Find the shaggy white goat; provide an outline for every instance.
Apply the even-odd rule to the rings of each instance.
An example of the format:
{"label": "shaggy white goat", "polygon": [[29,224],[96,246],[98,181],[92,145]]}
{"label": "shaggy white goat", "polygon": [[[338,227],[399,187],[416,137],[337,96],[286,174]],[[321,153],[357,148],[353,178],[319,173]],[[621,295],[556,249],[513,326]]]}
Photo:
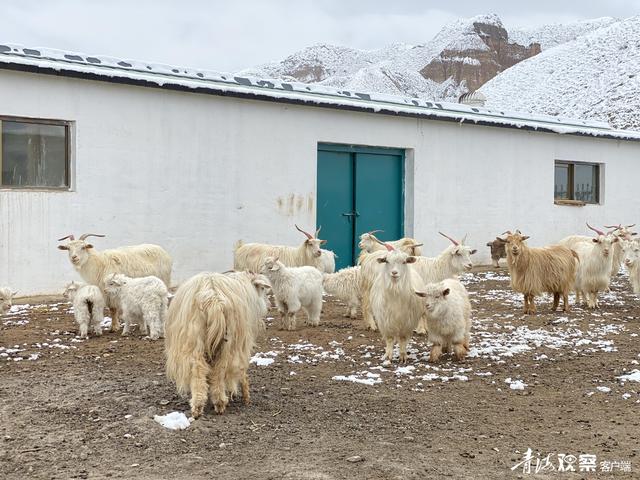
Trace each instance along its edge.
{"label": "shaggy white goat", "polygon": [[[414,268],[422,280],[424,284],[436,283],[449,278],[454,278],[465,271],[469,271],[473,266],[471,255],[475,254],[477,250],[463,244],[465,243],[466,235],[462,240],[458,241],[439,231],[438,233],[451,241],[452,245],[449,246],[436,257],[425,257],[419,256],[414,264]],[[423,334],[427,333],[427,325],[428,321],[426,316],[421,319],[416,333]]]}
{"label": "shaggy white goat", "polygon": [[623,244],[624,262],[629,274],[629,281],[633,291],[636,294],[640,294],[640,244],[636,241],[624,241]]}
{"label": "shaggy white goat", "polygon": [[[93,246],[85,241],[88,236],[104,237],[104,235],[90,234],[84,234],[76,241],[73,234],[62,238],[57,241],[70,240],[64,245],[58,245],[59,249],[68,251],[69,258],[75,269],[88,284],[97,286],[104,292],[104,280],[109,276],[115,273],[121,273],[130,277],[156,276],[162,280],[169,289],[171,281],[172,259],[166,251],[159,246],[151,244],[144,244],[101,251],[96,251]],[[120,313],[116,305],[105,295],[108,306],[111,310],[112,323],[110,331],[117,331],[120,327],[119,319]]]}
{"label": "shaggy white goat", "polygon": [[130,331],[131,320],[139,321],[140,330],[154,340],[164,336],[164,324],[167,310],[168,298],[168,291],[163,281],[154,276],[132,278],[122,274],[112,274],[105,281],[105,291],[118,305],[122,313],[124,324],[122,335],[127,335]]}
{"label": "shaggy white goat", "polygon": [[4,314],[10,310],[12,306],[12,298],[16,295],[17,291],[13,291],[8,287],[2,287],[0,290],[0,314]]}
{"label": "shaggy white goat", "polygon": [[321,240],[317,238],[320,228],[316,231],[315,236],[302,230],[295,224],[296,229],[305,235],[308,238],[298,247],[252,243],[245,244],[241,241],[237,241],[234,252],[234,270],[239,271],[243,271],[259,272],[263,265],[264,261],[267,257],[278,257],[282,263],[288,267],[312,266],[319,268],[322,253],[320,246],[326,244],[326,240]]}
{"label": "shaggy white goat", "polygon": [[89,327],[92,327],[94,333],[98,336],[102,335],[102,330],[101,326],[104,316],[105,300],[101,291],[97,286],[73,281],[66,286],[63,296],[72,302],[74,311],[74,318],[79,327],[79,335],[83,338],[88,338]]}
{"label": "shaggy white goat", "polygon": [[417,258],[385,244],[387,251],[380,256],[374,257],[379,266],[375,280],[371,286],[370,295],[371,309],[381,335],[386,343],[384,359],[391,361],[393,353],[394,342],[399,344],[400,354],[399,358],[400,362],[405,363],[407,359],[407,345],[417,324],[424,311],[424,306],[414,292],[420,281],[418,275],[410,268]]}
{"label": "shaggy white goat", "polygon": [[613,255],[613,246],[618,243],[618,236],[608,235],[601,231],[592,227],[587,224],[588,227],[596,232],[597,236],[588,241],[576,242],[570,247],[579,257],[576,273],[574,288],[576,295],[576,304],[582,298],[586,303],[588,308],[593,309],[598,307],[597,292],[608,290],[611,277]]}
{"label": "shaggy white goat", "polygon": [[345,316],[352,318],[356,318],[357,314],[357,309],[360,304],[360,271],[361,267],[356,266],[342,269],[335,273],[325,274],[323,277],[323,286],[326,293],[334,296],[347,304],[347,308]]}
{"label": "shaggy white goat", "polygon": [[429,340],[433,343],[429,360],[436,363],[443,353],[452,352],[456,360],[462,360],[466,355],[469,349],[469,341],[471,325],[471,307],[466,289],[458,279],[446,279],[440,282],[427,284],[422,290],[414,292],[424,300],[429,320]]}
{"label": "shaggy white goat", "polygon": [[604,226],[607,228],[613,228],[614,230],[610,233],[614,235],[619,239],[618,243],[614,244],[612,264],[611,277],[613,278],[618,274],[624,258],[624,253],[622,247],[622,241],[633,241],[633,237],[637,235],[637,232],[631,231],[631,228],[635,226],[635,224],[625,225],[620,224],[616,226]]}
{"label": "shaggy white goat", "polygon": [[282,323],[281,328],[291,330],[296,329],[296,314],[301,308],[307,313],[309,325],[318,326],[322,308],[323,274],[315,268],[310,266],[294,267],[287,267],[276,257],[267,257],[264,261],[261,271],[270,281],[278,310],[282,316]]}
{"label": "shaggy white goat", "polygon": [[316,266],[322,273],[326,273],[331,274],[335,272],[335,261],[336,255],[333,251],[321,249],[321,255],[318,260]]}
{"label": "shaggy white goat", "polygon": [[235,272],[224,274],[203,272],[189,279],[178,288],[169,308],[165,328],[166,333],[165,344],[166,369],[167,377],[174,382],[180,395],[191,393],[190,407],[192,416],[197,419],[202,413],[209,398],[217,413],[223,413],[231,396],[236,395],[241,384],[244,404],[249,404],[250,398],[247,371],[252,351],[259,332],[264,329],[263,318],[268,311],[269,303],[266,292],[270,282],[263,276],[245,272]]}

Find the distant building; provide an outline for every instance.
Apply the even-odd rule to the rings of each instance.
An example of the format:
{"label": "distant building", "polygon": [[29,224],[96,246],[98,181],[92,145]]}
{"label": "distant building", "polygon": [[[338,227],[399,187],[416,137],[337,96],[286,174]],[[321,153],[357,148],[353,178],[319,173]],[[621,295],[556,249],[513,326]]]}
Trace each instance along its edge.
{"label": "distant building", "polygon": [[0,186],[0,284],[9,284],[24,294],[56,292],[75,274],[65,254],[56,249],[56,239],[71,233],[105,233],[107,237],[93,242],[98,249],[145,242],[160,244],[174,256],[176,282],[202,270],[226,270],[231,266],[233,244],[238,240],[296,245],[303,240],[294,223],[309,231],[322,224],[321,235],[338,254],[341,265],[353,262],[360,233],[383,228],[382,239],[411,235],[424,242],[426,255],[435,255],[449,243],[437,234],[439,230],[458,238],[468,233],[468,242],[478,247],[477,263],[491,263],[486,242],[508,229],[519,228],[531,237],[531,245],[547,244],[573,233],[586,233],[585,220],[594,225],[637,221],[640,204],[632,179],[640,177],[640,133],[615,130],[605,124],[543,116],[521,115],[464,105],[438,103],[269,80],[257,80],[196,70],[0,44],[1,181]]}

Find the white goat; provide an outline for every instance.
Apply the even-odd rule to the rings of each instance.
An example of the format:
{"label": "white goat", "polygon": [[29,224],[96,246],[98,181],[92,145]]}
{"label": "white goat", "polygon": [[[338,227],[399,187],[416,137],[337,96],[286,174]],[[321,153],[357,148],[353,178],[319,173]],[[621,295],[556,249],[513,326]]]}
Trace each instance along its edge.
{"label": "white goat", "polygon": [[611,275],[612,278],[618,275],[621,266],[624,258],[624,253],[622,247],[622,241],[632,241],[633,237],[637,235],[637,233],[630,230],[636,224],[624,225],[620,224],[616,226],[604,226],[607,228],[614,228],[613,232],[609,232],[618,238],[618,243],[614,244]]}
{"label": "white goat", "polygon": [[636,294],[640,294],[640,244],[636,241],[624,241],[623,244],[624,262],[629,274],[629,281],[633,291]]}
{"label": "white goat", "polygon": [[164,336],[164,324],[168,303],[168,291],[163,281],[154,276],[132,278],[122,274],[112,274],[105,281],[105,290],[110,297],[116,301],[122,313],[124,324],[122,335],[127,335],[130,331],[130,327],[132,320],[140,321],[139,326],[142,332],[149,335],[152,341]]}
{"label": "white goat", "polygon": [[247,272],[235,272],[224,274],[203,272],[189,279],[178,288],[169,308],[166,324],[165,355],[167,376],[176,383],[177,391],[183,395],[191,393],[191,415],[197,419],[202,413],[209,398],[218,414],[224,413],[230,396],[237,395],[240,383],[244,404],[250,403],[249,381],[247,374],[251,353],[258,335],[264,328],[263,318],[268,311],[269,303],[266,292],[269,284],[265,277]]}
{"label": "white goat", "polygon": [[598,307],[597,293],[608,289],[611,277],[613,254],[613,246],[618,243],[618,237],[606,234],[602,231],[594,228],[588,224],[586,225],[598,235],[594,238],[590,238],[586,241],[578,241],[576,236],[571,236],[562,240],[559,244],[569,247],[578,255],[579,261],[577,266],[574,287],[576,294],[576,304],[582,298],[586,303],[588,308],[593,309]]}
{"label": "white goat", "polygon": [[[90,236],[104,237],[104,235],[90,234],[84,234],[76,241],[73,234],[62,238],[57,241],[70,240],[64,245],[58,245],[59,249],[68,251],[69,258],[75,269],[88,284],[97,286],[104,292],[104,280],[109,276],[115,273],[121,273],[130,277],[156,276],[164,282],[167,288],[170,288],[171,280],[172,260],[168,253],[159,246],[151,244],[144,244],[133,246],[127,246],[109,250],[97,251],[85,239]],[[105,295],[108,306],[111,310],[112,323],[110,331],[117,331],[120,327],[119,319],[120,313],[116,305]]]}
{"label": "white goat", "polygon": [[331,274],[335,272],[335,261],[336,255],[333,251],[321,249],[321,255],[318,259],[316,266],[322,273],[326,273]]}
{"label": "white goat", "polygon": [[360,273],[361,267],[356,266],[342,269],[335,273],[325,274],[323,277],[323,286],[326,293],[334,296],[347,304],[346,317],[356,318],[357,314],[357,309],[360,305]]}
{"label": "white goat", "polygon": [[458,279],[446,279],[440,282],[427,284],[422,290],[414,292],[424,300],[429,319],[429,339],[433,344],[430,354],[430,362],[437,362],[443,353],[452,352],[456,360],[462,360],[466,355],[469,349],[469,341],[471,325],[471,307],[466,289]]}
{"label": "white goat", "polygon": [[318,267],[320,262],[321,252],[320,246],[326,244],[327,240],[321,240],[317,238],[320,228],[312,235],[304,231],[295,225],[296,229],[305,235],[307,238],[300,246],[296,247],[255,243],[250,243],[244,244],[241,240],[237,242],[234,251],[234,270],[239,271],[244,271],[259,272],[263,265],[266,257],[278,257],[283,264],[288,267],[292,267],[309,266]]}
{"label": "white goat", "polygon": [[0,314],[4,314],[10,310],[12,306],[12,298],[16,295],[17,291],[13,291],[8,287],[2,287],[0,290]]}
{"label": "white goat", "polygon": [[292,267],[287,267],[276,257],[267,257],[264,261],[261,271],[270,281],[278,310],[282,316],[281,328],[290,330],[294,330],[296,326],[296,314],[301,308],[307,313],[309,325],[318,326],[322,309],[323,275],[319,270],[312,266]]}
{"label": "white goat", "polygon": [[405,363],[407,359],[407,345],[417,324],[424,311],[424,306],[414,292],[420,281],[418,276],[411,267],[417,258],[385,244],[387,251],[380,256],[374,257],[379,266],[378,271],[370,292],[371,309],[381,335],[385,342],[385,359],[391,361],[393,353],[394,344],[398,342],[400,352],[399,361]]}
{"label": "white goat", "polygon": [[79,327],[79,335],[83,338],[88,338],[89,327],[91,326],[96,336],[102,335],[102,330],[101,326],[104,316],[105,300],[101,291],[97,286],[73,281],[66,286],[63,296],[72,302],[74,311],[74,318]]}
{"label": "white goat", "polygon": [[[452,245],[449,246],[436,257],[426,257],[418,256],[414,268],[424,284],[436,283],[449,278],[454,278],[465,271],[469,271],[473,266],[471,255],[475,254],[477,250],[465,245],[466,235],[462,240],[458,241],[447,235],[439,231],[438,233],[451,241]],[[428,321],[425,315],[420,322],[416,333],[423,334],[427,333]]]}

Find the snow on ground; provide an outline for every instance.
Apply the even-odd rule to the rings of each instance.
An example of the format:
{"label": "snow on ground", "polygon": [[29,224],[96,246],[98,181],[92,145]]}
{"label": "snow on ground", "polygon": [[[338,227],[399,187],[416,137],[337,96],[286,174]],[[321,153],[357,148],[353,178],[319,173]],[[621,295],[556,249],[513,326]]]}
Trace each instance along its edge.
{"label": "snow on ground", "polygon": [[181,430],[185,429],[189,427],[191,422],[189,418],[182,412],[175,411],[163,416],[155,415],[154,420],[165,428],[173,430]]}

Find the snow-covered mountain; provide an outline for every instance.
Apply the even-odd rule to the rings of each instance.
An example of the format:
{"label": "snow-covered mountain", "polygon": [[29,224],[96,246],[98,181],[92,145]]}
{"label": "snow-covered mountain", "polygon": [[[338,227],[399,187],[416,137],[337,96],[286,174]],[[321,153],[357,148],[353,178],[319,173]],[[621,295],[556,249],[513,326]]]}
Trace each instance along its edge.
{"label": "snow-covered mountain", "polygon": [[342,46],[324,45],[311,46],[293,54],[282,61],[247,69],[237,73],[242,75],[277,78],[331,86],[407,96],[413,96],[436,100],[453,100],[470,88],[475,89],[497,73],[522,60],[539,52],[538,46],[522,46],[511,43],[499,17],[492,14],[462,19],[447,25],[430,41],[419,45],[393,44],[378,50],[365,51]]}
{"label": "snow-covered mountain", "polygon": [[360,50],[343,46],[315,45],[295,53],[281,61],[243,70],[237,74],[252,76],[276,78],[322,85],[355,91],[373,92],[455,102],[462,93],[479,88],[488,98],[487,105],[509,110],[605,120],[618,127],[640,129],[638,117],[640,93],[639,17],[622,20],[609,17],[530,28],[506,28],[497,15],[489,14],[459,20],[447,25],[431,40],[419,45],[393,44],[377,50]]}
{"label": "snow-covered mountain", "polygon": [[513,28],[509,29],[509,36],[511,40],[522,45],[528,45],[532,43],[536,43],[540,44],[542,50],[546,50],[555,46],[572,41],[581,36],[603,27],[606,27],[620,20],[612,17],[601,17],[601,18],[579,21],[562,24],[558,23],[545,25],[533,28]]}
{"label": "snow-covered mountain", "polygon": [[491,80],[480,89],[487,98],[487,106],[510,110],[608,121],[612,126],[640,130],[640,15],[598,29],[567,43],[559,45],[514,66]]}

